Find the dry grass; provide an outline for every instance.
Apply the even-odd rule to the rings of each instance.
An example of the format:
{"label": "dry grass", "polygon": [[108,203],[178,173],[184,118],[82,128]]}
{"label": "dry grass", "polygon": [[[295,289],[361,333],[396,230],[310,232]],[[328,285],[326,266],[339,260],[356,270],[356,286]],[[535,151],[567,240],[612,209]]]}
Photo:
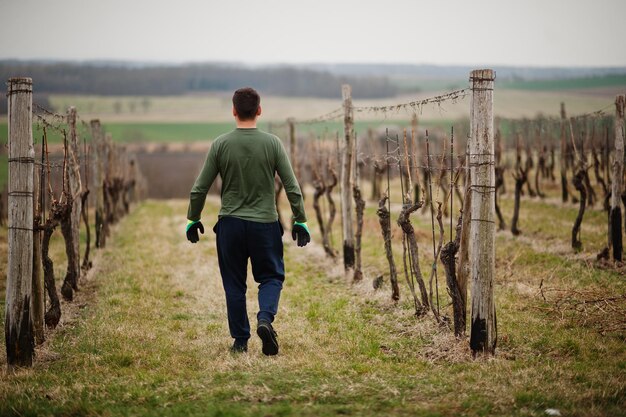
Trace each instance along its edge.
{"label": "dry grass", "polygon": [[[0,415],[198,415],[321,416],[343,414],[372,416],[385,415],[497,415],[540,416],[546,408],[557,408],[565,415],[592,416],[620,415],[625,405],[624,336],[613,332],[603,336],[593,327],[578,325],[575,318],[558,319],[538,293],[540,283],[555,288],[601,288],[614,293],[624,293],[624,279],[612,271],[595,268],[562,248],[543,252],[538,242],[547,241],[561,223],[552,227],[553,217],[563,216],[565,225],[575,209],[525,200],[521,216],[524,239],[515,239],[507,233],[498,234],[496,294],[499,331],[498,356],[472,359],[466,340],[456,340],[447,329],[438,327],[431,317],[414,318],[406,284],[401,278],[402,300],[396,305],[391,301],[388,285],[375,292],[370,280],[387,269],[372,202],[368,206],[364,251],[365,280],[353,286],[344,275],[341,265],[326,259],[319,245],[316,223],[310,220],[315,242],[303,250],[295,247],[285,234],[287,278],[276,323],[282,353],[273,359],[262,356],[259,342],[253,336],[248,354],[232,357],[225,315],[225,303],[216,261],[213,227],[217,206],[216,199],[210,199],[203,215],[206,231],[200,244],[190,245],[184,239],[186,201],[144,202],[123,220],[107,248],[100,252],[96,270],[82,287],[73,319],[64,322],[39,352],[34,369],[4,374],[0,381]],[[430,256],[430,215],[421,213],[413,220],[418,230],[422,271],[426,271]],[[590,242],[600,241],[601,215],[590,217],[588,236]],[[256,287],[251,285],[248,306],[251,319],[256,311]],[[440,276],[441,308],[446,315],[450,309]],[[394,249],[400,266],[400,235],[394,225]],[[541,210],[541,217],[533,218],[531,207]],[[334,239],[337,246],[340,240],[337,226]],[[52,256],[62,260],[58,247]],[[582,253],[588,258],[596,248]],[[566,232],[553,238],[560,241]]]}

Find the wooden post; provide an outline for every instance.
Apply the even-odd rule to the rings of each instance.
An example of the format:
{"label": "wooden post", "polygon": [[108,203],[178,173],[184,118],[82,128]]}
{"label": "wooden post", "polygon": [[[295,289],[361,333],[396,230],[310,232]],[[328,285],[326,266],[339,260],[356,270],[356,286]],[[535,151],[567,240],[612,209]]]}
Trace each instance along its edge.
{"label": "wooden post", "polygon": [[350,85],[344,84],[342,87],[342,94],[344,109],[344,128],[345,146],[342,154],[341,187],[343,244],[344,266],[347,273],[354,269],[355,261],[354,236],[352,217],[352,190],[351,181],[352,177],[351,173],[354,143],[353,138],[353,111]]}
{"label": "wooden post", "polygon": [[[469,162],[469,140],[466,146],[465,186],[462,213],[462,219],[461,234],[459,244],[459,259],[457,267],[457,279],[458,287],[462,303],[462,309],[461,313],[464,325],[466,323],[467,295],[467,284],[469,280],[470,272],[470,251],[471,245],[470,241],[472,188],[471,190],[471,168]],[[465,328],[462,328],[462,334],[465,334]]]}
{"label": "wooden post", "polygon": [[81,197],[82,191],[82,185],[80,173],[80,164],[79,139],[77,133],[76,124],[77,113],[75,107],[70,107],[69,112],[69,117],[68,121],[70,129],[70,159],[69,163],[71,168],[69,176],[70,180],[69,186],[73,195],[72,220],[72,229],[74,237],[74,251],[76,255],[76,285],[80,277],[80,248],[79,250],[80,237],[79,232],[82,207],[82,201]]}
{"label": "wooden post", "polygon": [[94,177],[95,207],[95,244],[97,248],[102,248],[105,244],[105,236],[103,228],[104,222],[104,197],[103,192],[104,172],[103,161],[104,139],[99,119],[90,120],[91,133],[92,132],[94,155],[94,163],[93,167]]}
{"label": "wooden post", "polygon": [[355,245],[355,269],[353,277],[353,281],[356,282],[361,281],[363,276],[362,269],[362,265],[361,248],[365,202],[362,196],[360,188],[360,168],[357,156],[358,155],[357,138],[355,134],[354,140],[355,144],[354,163],[353,167],[354,171],[354,176],[353,193],[356,211],[356,222]]}
{"label": "wooden post", "polygon": [[[43,188],[42,175],[38,175],[38,178],[34,177],[34,202],[33,206],[34,214],[33,251],[32,297],[31,302],[32,319],[34,328],[34,336],[36,344],[39,345],[43,343],[45,339],[44,334],[44,287],[42,269],[42,262],[41,241],[42,235],[40,227],[42,224],[42,213],[44,209],[42,203],[40,196],[41,186]],[[43,172],[43,167],[34,171]]]}
{"label": "wooden post", "polygon": [[470,77],[472,86],[470,151],[468,160],[471,167],[471,216],[470,239],[473,245],[470,255],[472,290],[472,312],[470,346],[474,354],[480,353],[494,354],[497,334],[493,289],[495,270],[495,248],[494,244],[495,234],[495,184],[493,110],[493,93],[495,73],[490,69],[472,71]]}
{"label": "wooden post", "polygon": [[568,200],[567,168],[566,159],[567,149],[565,129],[566,129],[565,124],[566,118],[565,103],[562,102],[560,111],[561,117],[561,126],[560,149],[561,153],[560,160],[561,185],[562,191],[562,202],[566,203]]}
{"label": "wooden post", "polygon": [[609,251],[615,261],[622,261],[623,257],[622,225],[621,200],[623,189],[624,161],[624,140],[625,130],[624,119],[625,95],[617,95],[615,103],[616,107],[615,126],[615,155],[612,167],[612,184],[609,219]]}
{"label": "wooden post", "polygon": [[32,78],[10,78],[8,84],[8,123],[9,153],[8,218],[8,267],[6,291],[5,326],[5,336],[8,368],[15,366],[32,366],[34,351],[34,343],[33,324],[31,314],[31,301],[33,258],[33,204],[34,182],[34,151],[32,133]]}
{"label": "wooden post", "polygon": [[296,178],[299,179],[298,164],[296,160],[297,155],[296,154],[296,144],[295,125],[295,121],[293,118],[289,118],[287,121],[289,129],[290,153],[291,164],[293,168]]}
{"label": "wooden post", "polygon": [[67,118],[69,129],[69,143],[66,143],[67,159],[66,173],[69,189],[69,202],[71,202],[71,211],[69,217],[61,219],[61,226],[62,232],[65,242],[65,248],[68,262],[66,273],[63,284],[61,288],[61,292],[65,300],[69,301],[73,301],[73,291],[78,289],[78,284],[80,277],[80,257],[79,232],[82,200],[81,202],[82,187],[80,177],[80,168],[78,150],[78,139],[76,129],[76,110],[73,106],[67,109]]}
{"label": "wooden post", "polygon": [[413,113],[411,121],[411,152],[412,162],[414,165],[414,169],[413,176],[414,180],[413,201],[418,202],[420,199],[420,192],[419,163],[418,143],[417,139],[418,135],[418,121],[417,114]]}
{"label": "wooden post", "polygon": [[[110,234],[110,225],[114,219],[113,220],[112,209],[113,172],[112,163],[112,137],[110,133],[107,133],[104,138],[103,143],[101,156],[102,160],[101,165],[103,169],[103,191],[104,205],[103,228],[102,226],[103,243]],[[105,243],[101,246],[104,247]]]}
{"label": "wooden post", "polygon": [[113,204],[114,180],[114,149],[112,145],[112,137],[110,133],[106,133],[104,141],[103,154],[103,164],[104,180],[103,184],[104,190],[104,221],[103,230],[106,237],[108,237],[110,233],[110,225],[115,223]]}

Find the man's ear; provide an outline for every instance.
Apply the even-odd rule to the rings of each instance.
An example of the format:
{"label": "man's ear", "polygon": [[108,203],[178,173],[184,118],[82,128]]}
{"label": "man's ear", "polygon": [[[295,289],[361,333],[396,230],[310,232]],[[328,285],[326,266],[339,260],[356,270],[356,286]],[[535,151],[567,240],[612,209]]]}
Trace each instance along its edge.
{"label": "man's ear", "polygon": [[238,117],[237,111],[236,110],[234,106],[233,105],[232,112],[232,113],[234,117]]}
{"label": "man's ear", "polygon": [[260,105],[259,105],[257,109],[256,115],[257,117],[261,115],[262,111],[262,109]]}

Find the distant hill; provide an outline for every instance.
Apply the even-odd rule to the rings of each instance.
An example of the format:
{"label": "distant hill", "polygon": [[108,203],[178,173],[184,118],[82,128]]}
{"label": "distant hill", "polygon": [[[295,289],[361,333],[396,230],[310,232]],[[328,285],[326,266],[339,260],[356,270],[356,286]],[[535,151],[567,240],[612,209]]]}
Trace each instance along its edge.
{"label": "distant hill", "polygon": [[226,64],[217,63],[176,65],[155,65],[132,63],[106,62],[89,62],[85,63],[71,62],[31,61],[0,61],[0,78],[6,79],[12,76],[31,76],[35,81],[35,87],[37,91],[45,93],[112,95],[178,95],[187,93],[225,91],[230,92],[242,86],[252,86],[265,94],[285,96],[334,98],[341,98],[341,84],[350,83],[361,98],[373,98],[390,97],[398,94],[398,87],[393,84],[384,76],[351,77],[346,75],[332,74],[327,71],[285,66],[253,68],[232,63]]}
{"label": "distant hill", "polygon": [[[114,96],[171,96],[207,92],[229,92],[243,86],[253,86],[263,94],[288,97],[340,98],[341,84],[350,83],[356,99],[369,99],[386,98],[408,93],[444,91],[467,87],[468,75],[474,67],[401,64],[371,64],[366,63],[344,64],[315,63],[298,65],[250,65],[232,62],[217,62],[197,64],[178,64],[112,61],[73,62],[46,60],[34,61],[0,60],[0,78],[5,80],[12,76],[31,76],[35,81],[35,93],[37,102],[47,104],[47,95],[56,94]],[[608,96],[626,91],[626,67],[606,68],[581,67],[577,68],[547,68],[492,66],[496,71],[498,88],[537,91],[578,91],[587,94],[600,94]],[[6,100],[0,100],[0,114],[6,114]]]}
{"label": "distant hill", "polygon": [[622,89],[622,93],[626,91],[626,74],[608,74],[599,76],[571,78],[549,79],[536,79],[526,80],[516,79],[503,82],[502,86],[505,88],[523,90],[546,91],[580,90],[617,87]]}
{"label": "distant hill", "polygon": [[[622,88],[626,91],[626,67],[607,67],[603,68],[583,67],[521,67],[499,66],[491,66],[496,72],[498,86],[502,88],[543,91],[595,89],[602,88]],[[339,76],[364,77],[381,76],[388,77],[391,82],[402,90],[437,91],[461,88],[467,85],[469,72],[477,67],[462,66],[416,65],[406,64],[315,64],[307,65],[306,68],[327,72]]]}
{"label": "distant hill", "polygon": [[[364,63],[346,64],[330,64],[320,63],[305,65],[309,69],[328,72],[335,75],[354,76],[418,77],[425,79],[467,79],[470,71],[477,68],[476,66],[456,66],[400,64],[368,64]],[[497,77],[502,80],[528,80],[551,79],[578,78],[599,77],[609,75],[626,75],[626,67],[540,67],[516,67],[495,65],[487,67],[496,69]]]}

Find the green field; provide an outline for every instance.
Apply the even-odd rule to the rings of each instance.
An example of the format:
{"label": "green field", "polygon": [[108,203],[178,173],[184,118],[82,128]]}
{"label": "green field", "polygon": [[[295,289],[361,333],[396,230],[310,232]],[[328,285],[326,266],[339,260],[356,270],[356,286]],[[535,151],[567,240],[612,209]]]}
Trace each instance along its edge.
{"label": "green field", "polygon": [[[103,123],[104,131],[111,134],[114,141],[126,143],[155,142],[180,142],[209,141],[234,128],[234,122],[185,123],[136,122],[138,123]],[[321,136],[325,134],[332,138],[336,132],[343,136],[343,121],[333,121],[324,123],[301,125],[297,125],[296,131],[299,136]],[[410,126],[410,120],[391,120],[361,121],[355,123],[355,129],[358,135],[364,135],[370,127],[375,129],[396,126],[406,127]],[[56,130],[47,129],[48,143],[63,143],[63,134]],[[274,123],[270,131],[287,140],[287,127],[284,123],[279,125]],[[43,130],[41,125],[34,123],[33,128],[33,138],[35,144],[40,144],[43,136]],[[436,120],[420,124],[430,128],[449,126],[453,122],[449,120]],[[4,144],[8,141],[7,121],[0,123],[0,142]],[[84,137],[89,141],[91,136],[90,132],[85,126],[78,126],[79,137]],[[259,128],[265,130],[270,129],[270,125],[266,122],[259,122]]]}
{"label": "green field", "polygon": [[[110,133],[115,142],[180,142],[209,140],[233,127],[233,123],[156,123],[147,122],[143,123],[103,123],[104,133]],[[62,133],[57,130],[47,129],[47,135],[49,143],[61,143],[63,139]],[[43,136],[43,127],[39,124],[33,123],[33,138],[35,143],[40,143]],[[8,134],[6,122],[0,122],[0,142],[6,143]],[[78,129],[79,136],[89,139],[91,135],[89,128],[79,124]]]}

